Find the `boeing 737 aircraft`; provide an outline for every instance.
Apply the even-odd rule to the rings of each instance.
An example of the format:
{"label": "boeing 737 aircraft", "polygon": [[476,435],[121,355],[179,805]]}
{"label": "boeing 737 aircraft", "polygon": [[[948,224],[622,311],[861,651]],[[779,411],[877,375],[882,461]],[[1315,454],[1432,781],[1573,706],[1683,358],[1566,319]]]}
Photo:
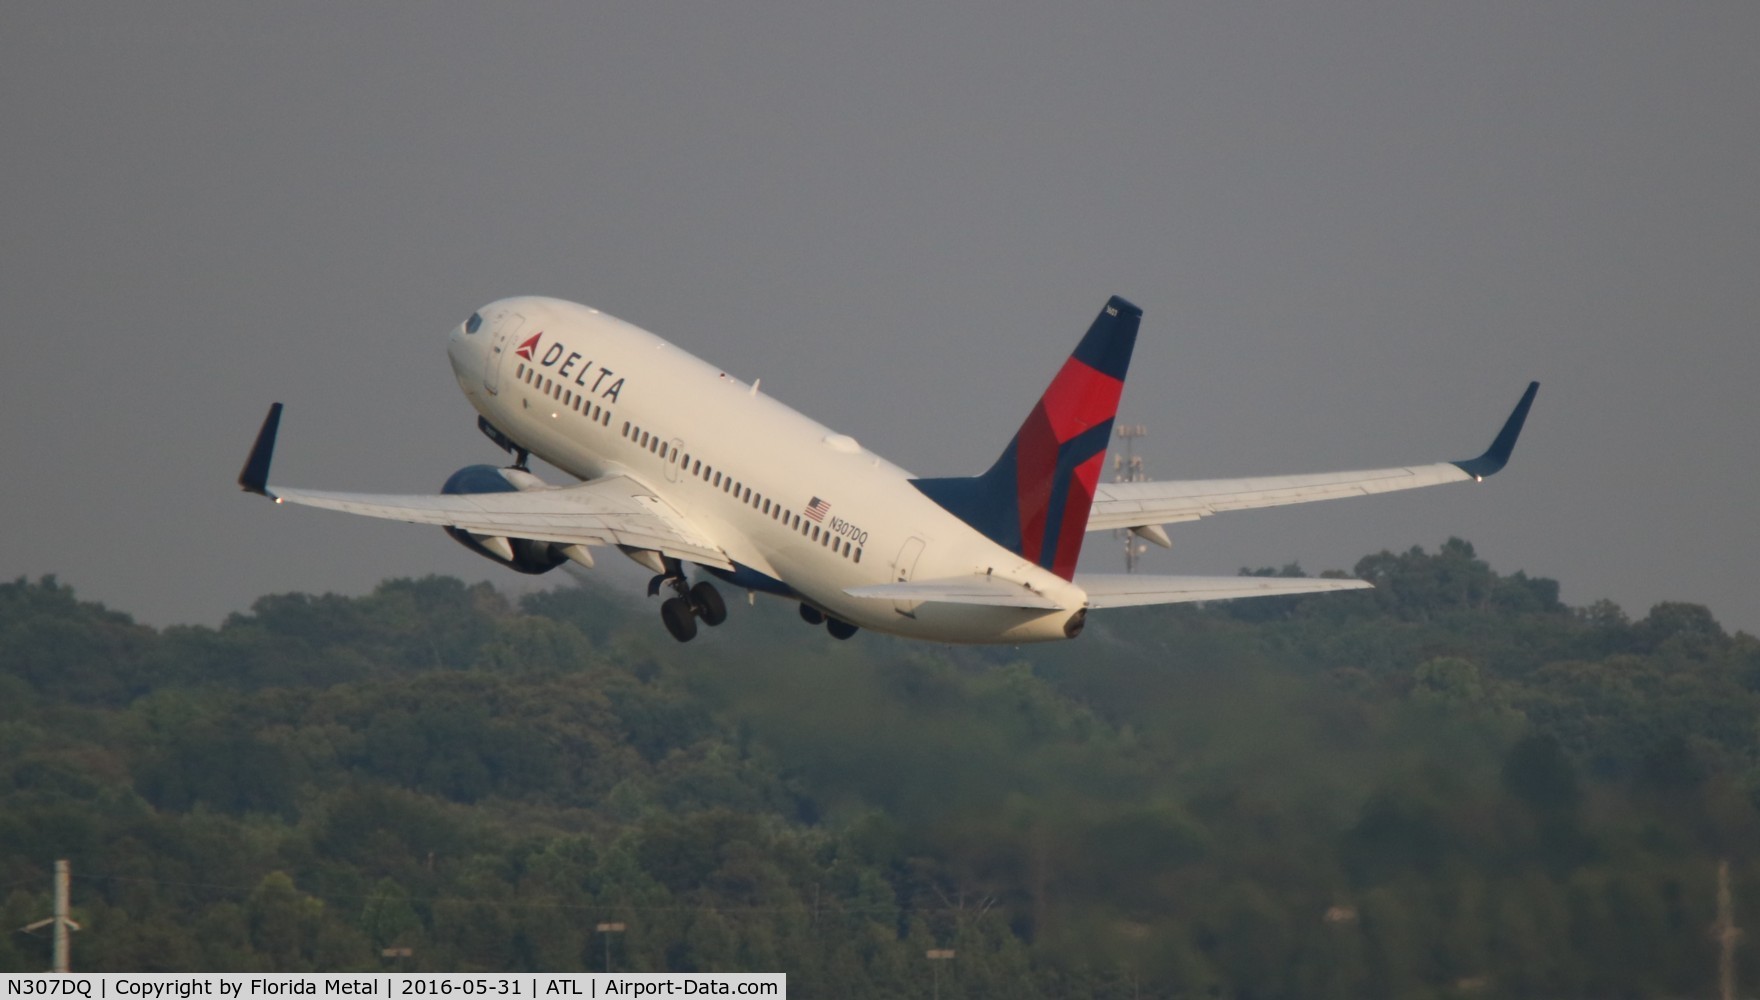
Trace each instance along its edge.
{"label": "boeing 737 aircraft", "polygon": [[[453,473],[437,495],[380,495],[289,489],[268,483],[282,403],[272,404],[238,482],[243,488],[276,500],[440,527],[470,550],[523,573],[544,573],[568,561],[593,566],[592,546],[612,547],[655,572],[648,594],[669,593],[660,608],[663,625],[680,642],[724,621],[728,610],[714,583],[690,575],[687,565],[733,586],[798,602],[802,618],[845,640],[860,628],[947,643],[1016,643],[1075,638],[1093,609],[1369,587],[1359,580],[1094,574],[1075,570],[1085,531],[1127,529],[1164,547],[1170,543],[1162,525],[1228,511],[1479,480],[1505,466],[1539,386],[1532,382],[1486,453],[1470,460],[1361,471],[1243,479],[1101,484],[1099,480],[1142,311],[1120,297],[1110,299],[992,467],[973,477],[920,478],[649,332],[582,305],[550,298],[518,297],[487,304],[451,332],[447,354],[484,433],[516,459],[510,467],[472,465]],[[546,483],[527,469],[531,454],[583,481],[566,487]]]}

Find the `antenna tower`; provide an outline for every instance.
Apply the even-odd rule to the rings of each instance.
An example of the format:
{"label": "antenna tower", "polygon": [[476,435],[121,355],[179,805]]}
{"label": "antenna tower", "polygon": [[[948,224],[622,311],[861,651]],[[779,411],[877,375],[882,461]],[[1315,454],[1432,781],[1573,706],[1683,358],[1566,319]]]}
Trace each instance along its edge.
{"label": "antenna tower", "polygon": [[[1148,432],[1145,425],[1122,425],[1115,426],[1115,434],[1122,442],[1123,453],[1115,453],[1113,459],[1115,483],[1148,482],[1143,458],[1134,454],[1134,444],[1137,439],[1146,437]],[[1125,564],[1127,573],[1134,573],[1138,559],[1147,549],[1131,529],[1115,531],[1115,537],[1122,537],[1124,541]]]}

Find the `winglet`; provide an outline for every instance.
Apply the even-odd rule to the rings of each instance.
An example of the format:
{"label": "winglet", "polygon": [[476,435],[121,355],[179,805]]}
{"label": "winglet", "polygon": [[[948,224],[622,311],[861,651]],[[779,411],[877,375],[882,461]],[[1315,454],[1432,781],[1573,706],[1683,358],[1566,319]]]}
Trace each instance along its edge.
{"label": "winglet", "polygon": [[273,496],[268,492],[267,481],[283,405],[276,401],[270,407],[246,462],[238,478],[239,485],[243,490],[265,496]]}
{"label": "winglet", "polygon": [[1481,455],[1472,459],[1452,463],[1477,480],[1492,475],[1504,468],[1513,450],[1537,391],[1539,383],[1535,381],[1531,383],[1489,448]]}

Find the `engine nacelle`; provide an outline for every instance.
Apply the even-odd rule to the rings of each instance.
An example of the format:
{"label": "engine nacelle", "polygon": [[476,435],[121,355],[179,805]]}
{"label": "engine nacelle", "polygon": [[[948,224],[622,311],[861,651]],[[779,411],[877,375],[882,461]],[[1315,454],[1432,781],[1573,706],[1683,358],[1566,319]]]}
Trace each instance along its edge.
{"label": "engine nacelle", "polygon": [[[496,536],[480,536],[456,527],[448,526],[443,530],[458,543],[484,557],[522,573],[535,575],[550,571],[569,559],[563,547],[546,541]],[[516,469],[504,469],[488,465],[474,465],[460,469],[448,478],[440,491],[444,494],[472,494],[526,491],[545,488],[546,484],[528,472]]]}

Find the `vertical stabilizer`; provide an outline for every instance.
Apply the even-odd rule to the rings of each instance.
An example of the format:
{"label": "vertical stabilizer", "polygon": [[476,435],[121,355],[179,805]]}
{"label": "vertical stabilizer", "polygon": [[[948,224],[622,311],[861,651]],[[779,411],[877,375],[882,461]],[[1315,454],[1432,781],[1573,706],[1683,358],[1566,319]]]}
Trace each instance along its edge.
{"label": "vertical stabilizer", "polygon": [[1142,310],[1116,295],[1109,300],[995,464],[981,476],[914,480],[919,490],[992,540],[1068,580],[1073,576],[1137,334]]}

